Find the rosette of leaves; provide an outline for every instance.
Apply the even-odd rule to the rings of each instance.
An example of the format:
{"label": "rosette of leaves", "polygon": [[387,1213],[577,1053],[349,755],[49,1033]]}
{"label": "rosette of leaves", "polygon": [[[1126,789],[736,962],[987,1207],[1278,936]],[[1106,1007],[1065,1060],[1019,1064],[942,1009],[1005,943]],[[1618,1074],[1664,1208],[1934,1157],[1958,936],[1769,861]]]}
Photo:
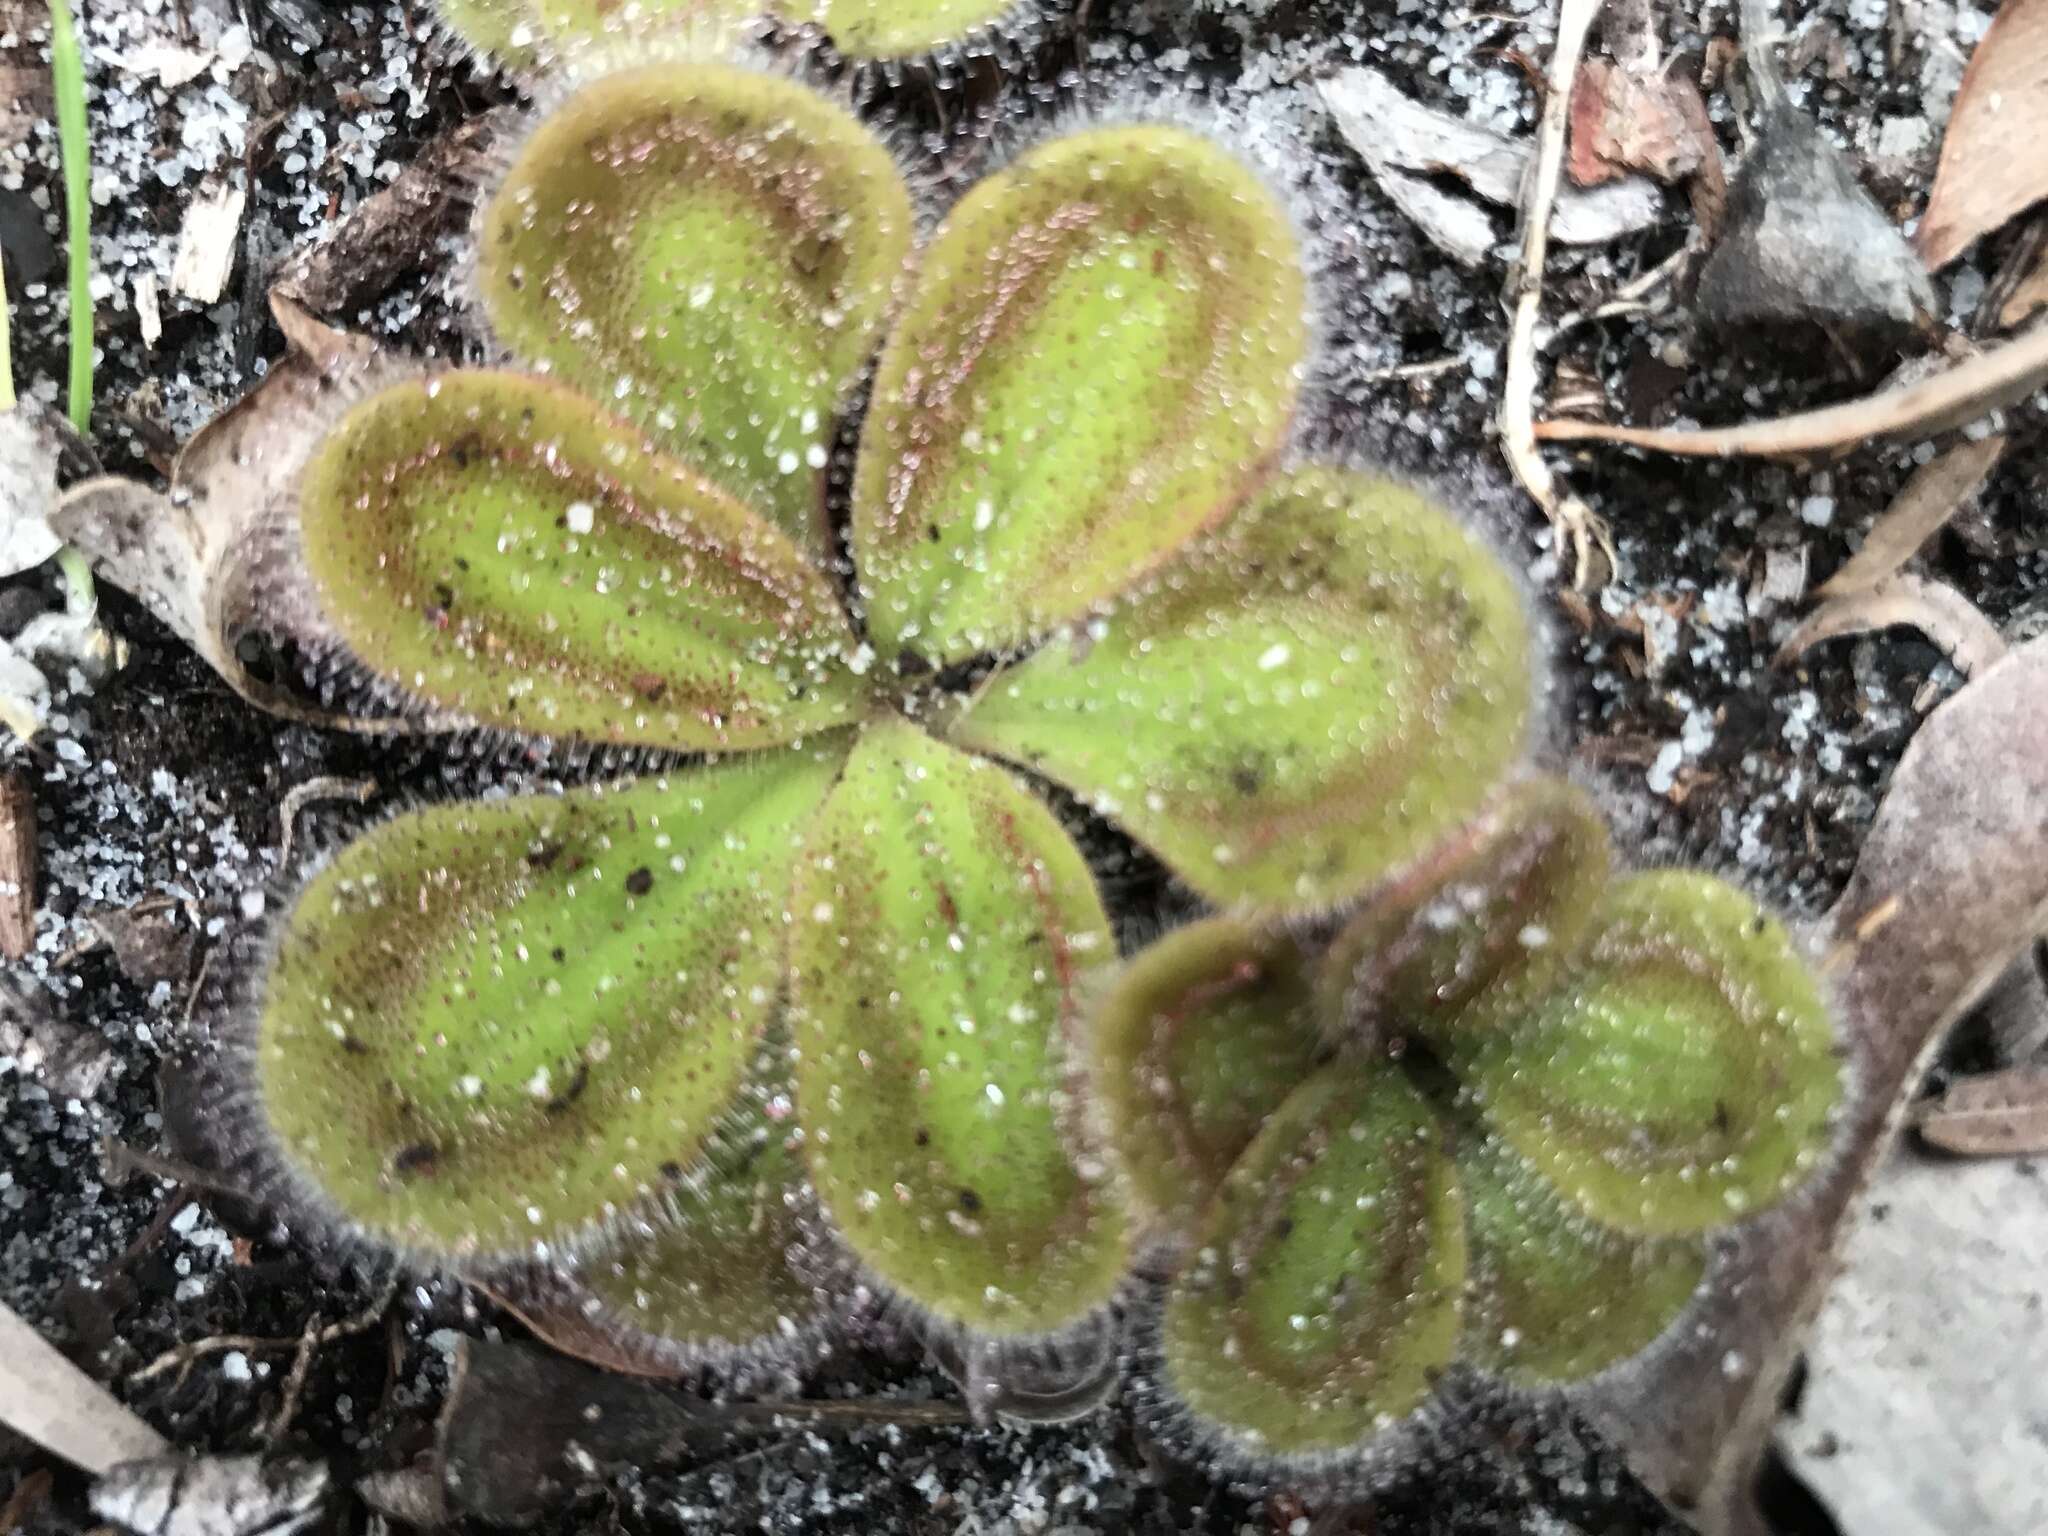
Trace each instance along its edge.
{"label": "rosette of leaves", "polygon": [[623,6],[615,0],[440,0],[441,11],[459,37],[483,54],[518,65],[636,42],[659,42],[768,17],[786,24],[815,26],[842,56],[852,60],[884,62],[916,59],[981,34],[994,34],[1017,27],[1036,7],[1032,0],[635,0]]}
{"label": "rosette of leaves", "polygon": [[[594,1327],[667,1360],[721,1353],[810,1328],[836,1304],[787,1266],[819,1229],[862,1278],[953,1340],[1046,1340],[1097,1316],[1126,1273],[1131,1225],[1083,1104],[1083,999],[1115,953],[1103,899],[1069,824],[1120,828],[1218,907],[1268,917],[1341,903],[1469,817],[1518,751],[1532,692],[1524,616],[1514,587],[1485,547],[1425,496],[1364,472],[1281,460],[1309,340],[1302,260],[1283,205],[1232,153],[1180,126],[1109,126],[1045,142],[973,188],[918,250],[909,193],[880,140],[802,85],[723,62],[652,65],[589,83],[545,116],[481,209],[476,286],[485,317],[522,366],[404,377],[367,390],[313,445],[282,519],[291,557],[277,620],[322,674],[392,719],[642,754],[650,769],[628,782],[414,811],[345,846],[285,910],[249,1008],[250,1070],[262,1139],[306,1205],[349,1234],[485,1274],[531,1257],[573,1262]],[[865,417],[841,426],[850,391],[872,370]],[[850,474],[831,475],[835,442],[858,437]]]}
{"label": "rosette of leaves", "polygon": [[1275,928],[1219,916],[1177,930],[1134,959],[1109,999],[1094,1044],[1096,1077],[1113,1147],[1129,1173],[1140,1222],[1175,1255],[1152,1342],[1154,1385],[1168,1410],[1225,1460],[1300,1471],[1396,1445],[1454,1365],[1529,1392],[1583,1386],[1646,1356],[1683,1313],[1708,1274],[1713,1241],[1791,1195],[1825,1157],[1842,1086],[1837,1042],[1821,987],[1783,926],[1744,894],[1712,876],[1675,870],[1614,876],[1604,826],[1576,789],[1543,779],[1516,786],[1465,832],[1383,887],[1320,953]]}

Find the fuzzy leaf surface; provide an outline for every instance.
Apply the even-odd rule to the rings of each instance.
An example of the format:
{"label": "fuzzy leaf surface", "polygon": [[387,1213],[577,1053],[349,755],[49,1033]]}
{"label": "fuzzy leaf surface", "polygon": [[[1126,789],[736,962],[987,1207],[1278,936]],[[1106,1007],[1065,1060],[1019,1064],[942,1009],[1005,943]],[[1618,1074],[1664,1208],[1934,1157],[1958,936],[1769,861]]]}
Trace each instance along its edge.
{"label": "fuzzy leaf surface", "polygon": [[886,147],[850,114],[807,86],[737,66],[695,61],[627,69],[589,84],[546,115],[489,201],[479,229],[478,286],[485,310],[501,339],[516,352],[639,421],[818,556],[829,550],[822,477],[841,396],[866,362],[911,252],[912,216],[908,192]]}
{"label": "fuzzy leaf surface", "polygon": [[1592,923],[1608,886],[1612,856],[1606,826],[1584,793],[1561,779],[1533,779],[1506,789],[1478,823],[1379,893],[1340,931],[1321,962],[1317,979],[1318,1002],[1328,1020],[1346,1036],[1369,1042],[1408,1033],[1433,1038],[1452,1026],[1461,1009],[1508,973],[1568,952]]}
{"label": "fuzzy leaf surface", "polygon": [[1128,963],[1094,1021],[1092,1085],[1135,1198],[1157,1233],[1182,1236],[1193,1229],[1222,1180],[1268,1118],[1312,1071],[1321,1052],[1303,957],[1293,940],[1225,916],[1193,922],[1154,942]]}
{"label": "fuzzy leaf surface", "polygon": [[783,913],[799,836],[829,788],[838,756],[789,752],[758,761],[651,777],[620,787],[433,807],[394,818],[349,845],[306,886],[288,913],[256,1014],[255,1069],[266,1126],[290,1168],[346,1225],[445,1259],[496,1254],[573,1237],[689,1166],[739,1098],[781,982]]}
{"label": "fuzzy leaf surface", "polygon": [[637,429],[597,413],[563,386],[521,374],[469,369],[390,386],[353,408],[316,452],[301,480],[297,534],[321,611],[355,661],[394,694],[509,730],[588,741],[700,750],[782,745],[859,717],[867,692],[844,664],[856,643],[832,587],[788,539],[692,469],[651,449]]}
{"label": "fuzzy leaf surface", "polygon": [[1056,779],[1163,856],[1183,879],[1215,903],[1260,911],[1291,911],[1343,901],[1419,854],[1476,811],[1520,750],[1532,695],[1527,625],[1517,593],[1497,560],[1479,541],[1418,493],[1376,477],[1313,467],[1291,473],[1089,630],[1047,644],[1026,661],[991,678],[954,737]]}
{"label": "fuzzy leaf surface", "polygon": [[517,66],[531,62],[533,12],[528,0],[437,0],[437,8],[446,23],[463,42],[485,55]]}
{"label": "fuzzy leaf surface", "polygon": [[1018,0],[787,0],[783,8],[792,16],[820,22],[838,50],[851,57],[872,59],[909,57],[927,52],[995,24],[1019,9]]}
{"label": "fuzzy leaf surface", "polygon": [[1772,1206],[1816,1165],[1828,1145],[1830,1118],[1843,1093],[1834,1029],[1819,987],[1784,927],[1742,892],[1706,874],[1664,870],[1616,883],[1589,939],[1558,973],[1490,993],[1461,1024],[1450,1051],[1454,1067],[1493,1127],[1523,1158],[1596,1221],[1629,1233],[1682,1236],[1724,1225]]}
{"label": "fuzzy leaf surface", "polygon": [[1321,1069],[1269,1121],[1225,1181],[1196,1239],[1198,1258],[1178,1276],[1168,1293],[1161,1337],[1166,1386],[1198,1422],[1283,1459],[1352,1447],[1420,1404],[1457,1347],[1466,1259],[1463,1195],[1435,1112],[1400,1073],[1345,1060]]}
{"label": "fuzzy leaf surface", "polygon": [[856,1256],[885,1283],[944,1321],[998,1336],[1051,1332],[1106,1302],[1121,1274],[1128,1237],[1114,1187],[1076,1133],[1074,1035],[1087,976],[1115,957],[1107,922],[1085,863],[1054,817],[1000,766],[963,755],[904,723],[869,728],[826,806],[797,879],[792,967],[798,1091],[812,1179],[837,1228]]}
{"label": "fuzzy leaf surface", "polygon": [[1238,503],[1284,440],[1306,344],[1302,266],[1285,209],[1248,168],[1210,141],[1174,126],[1151,125],[1078,131],[1039,148],[979,184],[952,210],[926,253],[920,286],[883,353],[863,431],[854,488],[853,537],[873,642],[886,659],[906,653],[937,664],[1013,646],[1108,599]]}
{"label": "fuzzy leaf surface", "polygon": [[1600,1227],[1560,1197],[1511,1152],[1490,1139],[1460,1150],[1459,1167],[1470,1208],[1471,1265],[1464,1356],[1522,1386],[1575,1382],[1641,1352],[1671,1325],[1703,1279],[1707,1258],[1696,1240],[1634,1237]]}
{"label": "fuzzy leaf surface", "polygon": [[[653,1236],[581,1269],[578,1278],[601,1310],[593,1321],[636,1341],[654,1358],[715,1358],[735,1350],[776,1347],[821,1325],[826,1308],[817,1290],[792,1266],[791,1255],[800,1243],[804,1173],[801,1156],[794,1146],[789,1093],[758,1079],[712,1142],[699,1166],[669,1198],[667,1219],[657,1223]],[[785,1048],[769,1044],[763,1054],[774,1058],[772,1077],[786,1078]]]}

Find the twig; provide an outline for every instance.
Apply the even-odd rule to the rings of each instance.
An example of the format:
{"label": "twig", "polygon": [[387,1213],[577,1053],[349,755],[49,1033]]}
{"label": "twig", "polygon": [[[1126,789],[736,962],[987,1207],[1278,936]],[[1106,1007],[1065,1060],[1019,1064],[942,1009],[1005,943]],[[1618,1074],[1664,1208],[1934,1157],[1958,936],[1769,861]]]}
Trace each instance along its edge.
{"label": "twig", "polygon": [[274,1443],[295,1417],[312,1362],[319,1349],[336,1340],[365,1332],[379,1323],[391,1305],[399,1286],[399,1270],[395,1264],[379,1299],[370,1307],[353,1317],[316,1329],[310,1326],[301,1337],[279,1408],[260,1437],[266,1445]]}
{"label": "twig", "polygon": [[192,1190],[205,1190],[244,1199],[250,1198],[247,1192],[227,1180],[225,1176],[163,1155],[135,1148],[108,1136],[102,1140],[100,1151],[103,1175],[107,1183],[119,1189],[139,1172]]}
{"label": "twig", "polygon": [[163,1438],[54,1349],[9,1308],[0,1303],[0,1421],[74,1465],[96,1474],[119,1462],[163,1454],[168,1448]]}
{"label": "twig", "polygon": [[[1561,337],[1586,324],[1631,314],[1660,312],[1672,302],[1667,286],[1696,254],[1693,243],[1688,242],[1660,263],[1618,287],[1604,300],[1594,306],[1566,314],[1541,332],[1538,342],[1538,351],[1551,349]],[[1664,294],[1656,291],[1666,287]]]}
{"label": "twig", "polygon": [[325,800],[351,800],[359,805],[365,803],[379,791],[377,781],[369,778],[348,779],[336,776],[320,776],[297,785],[285,795],[280,808],[281,835],[279,861],[281,866],[289,863],[297,818],[307,803]]}
{"label": "twig", "polygon": [[1544,441],[1602,441],[1677,455],[1711,457],[1798,457],[1847,451],[1884,439],[1927,436],[1974,420],[2001,406],[2023,399],[2048,380],[2048,323],[2040,323],[2004,345],[1984,351],[1921,382],[1872,394],[1843,404],[1772,419],[1713,429],[1647,429],[1566,419],[1547,420],[1534,426],[1535,438]]}
{"label": "twig", "polygon": [[130,1386],[138,1386],[175,1369],[179,1374],[173,1390],[182,1383],[192,1366],[208,1355],[236,1351],[253,1354],[280,1351],[297,1347],[302,1341],[297,1338],[282,1338],[220,1333],[169,1348],[143,1367],[131,1373],[128,1380]]}
{"label": "twig", "polygon": [[1560,0],[1557,36],[1548,74],[1537,154],[1525,183],[1521,211],[1521,250],[1509,283],[1514,308],[1497,426],[1505,453],[1520,483],[1544,511],[1557,538],[1570,540],[1574,553],[1574,586],[1583,589],[1589,582],[1591,548],[1597,544],[1612,565],[1616,555],[1607,525],[1582,501],[1562,488],[1536,445],[1534,403],[1537,380],[1537,328],[1540,319],[1550,223],[1562,169],[1572,87],[1589,28],[1601,9],[1602,0]]}
{"label": "twig", "polygon": [[1463,354],[1454,354],[1431,359],[1382,367],[1367,371],[1360,376],[1362,381],[1369,382],[1437,377],[1468,365],[1470,359]]}

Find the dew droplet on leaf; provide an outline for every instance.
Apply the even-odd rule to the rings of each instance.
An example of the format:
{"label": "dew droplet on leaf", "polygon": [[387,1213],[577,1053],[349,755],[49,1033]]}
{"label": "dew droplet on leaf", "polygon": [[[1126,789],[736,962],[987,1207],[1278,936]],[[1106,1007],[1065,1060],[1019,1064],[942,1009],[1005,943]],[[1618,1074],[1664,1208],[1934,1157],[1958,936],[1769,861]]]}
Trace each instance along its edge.
{"label": "dew droplet on leaf", "polygon": [[1366,1044],[1409,1033],[1433,1040],[1452,1028],[1468,1003],[1511,971],[1563,962],[1591,922],[1607,888],[1612,859],[1605,824],[1585,794],[1561,779],[1537,778],[1507,787],[1479,820],[1388,883],[1337,935],[1321,964],[1317,980],[1319,1006],[1342,1037]]}
{"label": "dew droplet on leaf", "polygon": [[1475,1139],[1458,1157],[1470,1210],[1471,1261],[1464,1356],[1523,1386],[1575,1382],[1641,1352],[1670,1326],[1697,1289],[1707,1264],[1698,1240],[1630,1236],[1597,1226],[1565,1201],[1511,1151],[1488,1139]]}
{"label": "dew droplet on leaf", "polygon": [[788,540],[693,470],[650,449],[636,429],[598,413],[559,383],[479,369],[388,386],[354,407],[318,446],[302,475],[295,528],[321,618],[373,683],[422,707],[534,734],[685,749],[740,748],[787,743],[860,717],[868,692],[843,665],[855,642],[830,583]]}

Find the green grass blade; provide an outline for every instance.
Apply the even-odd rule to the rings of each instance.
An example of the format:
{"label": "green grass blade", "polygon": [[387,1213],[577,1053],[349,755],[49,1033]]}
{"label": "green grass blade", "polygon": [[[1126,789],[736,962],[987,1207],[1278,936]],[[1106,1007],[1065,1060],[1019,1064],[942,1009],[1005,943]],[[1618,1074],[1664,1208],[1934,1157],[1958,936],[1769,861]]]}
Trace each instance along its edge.
{"label": "green grass blade", "polygon": [[66,227],[69,252],[70,356],[68,415],[80,433],[88,432],[92,398],[93,344],[94,327],[91,291],[90,210],[90,168],[83,61],[68,0],[50,0],[52,73],[66,202]]}

